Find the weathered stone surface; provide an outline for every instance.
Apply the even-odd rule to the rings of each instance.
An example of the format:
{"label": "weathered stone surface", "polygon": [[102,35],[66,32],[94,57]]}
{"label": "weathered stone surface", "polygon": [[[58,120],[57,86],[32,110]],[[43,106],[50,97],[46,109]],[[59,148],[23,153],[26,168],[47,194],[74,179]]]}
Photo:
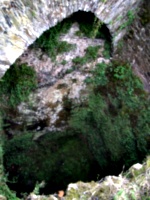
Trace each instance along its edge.
{"label": "weathered stone surface", "polygon": [[57,198],[53,195],[48,196],[40,195],[30,194],[26,200],[58,200],[58,198]]}
{"label": "weathered stone surface", "polygon": [[133,23],[128,32],[125,36],[123,40],[121,40],[118,44],[118,49],[116,52],[114,57],[118,60],[123,61],[129,62],[131,65],[136,74],[140,77],[144,84],[147,91],[150,92],[150,1],[148,0],[144,0],[142,5],[141,5],[137,16]]}
{"label": "weathered stone surface", "polygon": [[0,200],[7,200],[6,197],[5,197],[2,195],[0,195]]}
{"label": "weathered stone surface", "polygon": [[138,164],[134,164],[129,170],[130,177],[135,178],[139,175],[143,173],[144,172],[144,168],[143,168],[142,164],[136,163]]}
{"label": "weathered stone surface", "polygon": [[[104,44],[104,40],[100,39],[95,39],[83,37],[76,36],[76,32],[79,28],[77,23],[73,23],[73,24],[66,34],[62,35],[60,39],[76,46],[68,52],[65,52],[56,56],[56,60],[52,61],[49,56],[45,54],[39,49],[28,49],[20,58],[18,62],[24,63],[25,62],[30,66],[34,68],[37,73],[38,81],[39,85],[37,90],[33,92],[30,96],[30,101],[25,103],[20,104],[18,107],[18,114],[17,118],[13,118],[14,122],[18,122],[23,123],[28,127],[34,126],[39,123],[37,130],[40,131],[40,123],[45,121],[46,132],[54,130],[59,130],[66,126],[67,119],[71,108],[72,104],[77,103],[83,102],[87,97],[88,91],[85,81],[87,77],[91,76],[91,72],[97,63],[106,62],[104,63],[109,63],[109,59],[103,57]],[[73,68],[75,65],[72,60],[78,56],[80,57],[84,57],[86,50],[88,46],[99,46],[98,57],[94,60],[90,61],[83,65],[79,65]],[[43,132],[35,135],[37,136],[33,139],[36,139],[41,136]],[[66,63],[62,64],[63,60]]]}
{"label": "weathered stone surface", "polygon": [[[65,200],[85,200],[83,199],[90,200],[107,200],[112,199],[115,197],[120,200],[131,199],[140,199],[144,197],[149,197],[150,193],[149,192],[150,183],[149,172],[150,168],[149,167],[150,158],[147,158],[147,162],[142,165],[138,163],[132,166],[129,170],[124,177],[121,173],[119,176],[108,176],[106,177],[102,180],[98,182],[92,182],[88,183],[78,182],[73,184],[69,184],[68,186],[67,193],[65,197]],[[135,178],[130,178],[132,173],[132,176]]]}
{"label": "weathered stone surface", "polygon": [[73,13],[79,10],[90,11],[95,14],[98,18],[108,26],[113,37],[113,43],[115,48],[117,43],[123,36],[126,32],[126,27],[122,28],[121,27],[124,23],[128,21],[128,13],[130,10],[134,14],[139,5],[142,0],[108,0],[104,1],[96,0],[84,0],[80,1],[76,0],[72,1],[66,0],[40,0],[36,1],[32,0],[31,1],[23,0],[16,0],[12,1],[8,0],[1,0],[0,5],[0,63],[0,76],[2,76],[9,67],[24,51],[30,44],[46,30],[55,25],[60,21],[69,16]]}
{"label": "weathered stone surface", "polygon": [[[142,199],[146,199],[149,198],[150,194],[150,167],[149,162],[150,164],[150,158],[148,157],[146,162],[142,165],[138,163],[134,165],[130,168],[128,172],[125,173],[126,175],[121,174],[117,176],[108,176],[101,180],[96,182],[92,181],[88,183],[85,183],[80,181],[76,183],[70,183],[68,186],[65,197],[59,198],[54,198],[61,200],[108,200],[115,199],[119,200],[134,199],[138,200]],[[139,172],[139,167],[141,171],[133,178],[131,177],[131,173],[134,171],[138,170]],[[35,195],[36,198],[31,198],[31,200],[42,200],[43,198]],[[46,200],[49,200],[49,196],[45,197]],[[52,200],[53,200],[54,196],[53,195],[51,196]]]}

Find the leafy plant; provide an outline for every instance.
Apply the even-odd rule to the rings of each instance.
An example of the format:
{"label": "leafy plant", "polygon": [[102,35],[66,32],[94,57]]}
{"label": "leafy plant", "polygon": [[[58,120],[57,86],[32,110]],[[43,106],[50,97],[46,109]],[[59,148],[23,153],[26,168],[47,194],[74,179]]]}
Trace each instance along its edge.
{"label": "leafy plant", "polygon": [[92,77],[90,77],[86,78],[85,82],[88,84],[91,84],[96,87],[96,86],[101,85],[106,85],[108,81],[108,78],[106,76],[105,71],[107,67],[107,66],[103,61],[102,63],[98,63],[96,66],[96,67],[93,71],[94,78]]}
{"label": "leafy plant", "polygon": [[68,63],[66,62],[68,61],[64,60],[59,64],[66,65]]}
{"label": "leafy plant", "polygon": [[77,31],[76,34],[77,35],[81,37],[85,36],[91,38],[96,38],[99,33],[100,30],[102,25],[103,25],[103,21],[102,23],[97,17],[93,15],[92,17],[91,15],[91,19],[90,23],[88,20],[82,20],[82,18],[79,22],[79,25],[80,31]]}
{"label": "leafy plant", "polygon": [[81,57],[77,56],[76,58],[72,59],[72,62],[77,65],[83,65],[87,63],[87,61],[85,57]]}
{"label": "leafy plant", "polygon": [[7,198],[7,199],[14,200],[18,200],[18,199],[15,194],[14,192],[10,191],[10,190],[7,185],[6,183],[7,179],[6,175],[4,174],[3,161],[3,137],[1,132],[2,124],[1,115],[0,118],[0,194]]}
{"label": "leafy plant", "polygon": [[147,142],[146,138],[150,128],[150,111],[149,101],[146,94],[143,89],[143,86],[139,78],[134,75],[131,68],[128,64],[114,62],[106,67],[105,63],[98,64],[93,74],[92,78],[89,78],[88,82],[93,88],[93,90],[89,96],[89,98],[83,106],[78,105],[76,109],[72,113],[72,117],[70,121],[70,126],[80,133],[85,136],[88,142],[89,147],[93,153],[99,164],[103,168],[107,166],[109,162],[113,163],[118,162],[124,163],[127,167],[136,162],[142,159],[146,154],[148,150]]}
{"label": "leafy plant", "polygon": [[75,47],[75,45],[67,43],[66,41],[60,41],[60,38],[61,34],[67,33],[67,32],[71,26],[72,23],[71,20],[67,19],[60,23],[59,23],[55,26],[46,31],[35,41],[33,45],[31,45],[31,48],[40,48],[51,57],[52,60],[56,60],[55,59],[58,54],[64,53],[62,52],[67,52],[71,50]]}
{"label": "leafy plant", "polygon": [[77,65],[83,65],[94,60],[98,57],[98,53],[100,46],[89,46],[86,50],[85,56],[84,57],[80,57],[78,56],[72,60],[73,63]]}
{"label": "leafy plant", "polygon": [[91,38],[91,31],[93,28],[93,27],[92,23],[86,22],[82,22],[82,20],[79,24],[80,32],[78,31],[76,34],[79,36],[85,36]]}
{"label": "leafy plant", "polygon": [[3,77],[1,82],[0,83],[1,90],[0,93],[0,100],[2,107],[6,107],[10,106],[10,107],[14,107],[23,101],[27,101],[30,93],[36,87],[37,83],[36,77],[36,73],[33,68],[30,67],[25,64],[20,65],[14,64],[7,71]]}
{"label": "leafy plant", "polygon": [[[51,57],[52,60],[54,61],[57,55],[58,54],[72,50],[76,46],[63,41],[60,41],[60,37],[61,35],[66,33],[74,22],[78,22],[80,30],[76,32],[76,36],[77,35],[81,37],[85,36],[91,38],[102,38],[107,39],[107,35],[109,35],[108,30],[103,23],[96,17],[91,13],[89,11],[85,16],[85,12],[78,12],[73,15],[68,19],[63,20],[63,22],[58,23],[56,26],[51,28],[47,31],[43,33],[41,37],[36,40],[32,46],[31,44],[31,48],[40,48]],[[87,62],[83,59],[80,59],[80,63],[84,63]],[[105,33],[106,29],[107,29],[107,33]],[[104,30],[103,32],[104,28],[105,27],[105,31]],[[109,43],[111,43],[110,40]],[[83,18],[84,20],[81,19]]]}
{"label": "leafy plant", "polygon": [[[22,192],[25,192],[24,189],[30,179],[34,188],[35,183],[45,180],[47,186],[48,188],[50,183],[51,187],[51,192],[57,191],[61,182],[61,187],[65,188],[67,184],[71,181],[76,181],[80,179],[87,181],[90,170],[90,166],[93,161],[90,152],[87,148],[86,143],[78,136],[74,133],[70,131],[65,131],[67,132],[48,133],[44,136],[38,140],[33,140],[33,134],[29,133],[25,133],[21,135],[16,136],[5,144],[4,149],[4,162],[6,170],[9,171],[9,180],[13,180],[14,176],[17,180],[18,186],[23,188],[21,188]],[[80,151],[77,150],[80,148]]]}
{"label": "leafy plant", "polygon": [[120,31],[121,30],[131,25],[133,22],[135,18],[135,16],[132,10],[129,10],[127,13],[127,21],[123,23],[120,27]]}
{"label": "leafy plant", "polygon": [[104,45],[104,49],[103,54],[104,58],[109,59],[110,58],[111,46],[110,42],[106,41],[105,41]]}

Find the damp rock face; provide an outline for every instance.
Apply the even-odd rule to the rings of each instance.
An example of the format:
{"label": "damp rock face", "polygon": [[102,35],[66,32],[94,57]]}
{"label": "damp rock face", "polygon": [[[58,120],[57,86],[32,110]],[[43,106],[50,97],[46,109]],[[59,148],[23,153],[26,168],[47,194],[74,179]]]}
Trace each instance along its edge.
{"label": "damp rock face", "polygon": [[[63,126],[65,128],[67,120],[69,116],[69,112],[72,108],[74,104],[83,102],[87,98],[88,90],[85,82],[86,78],[91,76],[91,72],[97,64],[102,62],[109,63],[109,58],[104,58],[103,54],[104,48],[104,39],[95,39],[84,37],[80,37],[76,35],[76,31],[79,31],[79,27],[77,23],[73,23],[71,27],[66,34],[60,37],[60,41],[65,41],[76,46],[71,50],[57,55],[55,61],[54,61],[47,55],[42,52],[40,48],[36,49],[28,49],[19,59],[19,63],[26,63],[34,68],[37,74],[38,82],[39,82],[38,87],[30,96],[29,102],[21,103],[17,108],[17,118],[14,118],[14,122],[24,123],[26,127],[31,127],[35,126],[39,132],[42,128],[40,124],[42,124],[48,131],[61,130]],[[94,59],[83,64],[81,63],[77,64],[73,62],[74,59],[79,58],[84,58],[87,48],[98,48],[97,55]]]}
{"label": "damp rock face", "polygon": [[18,0],[10,1],[12,0],[1,0],[0,5],[0,17],[1,15],[0,24],[0,76],[2,76],[9,67],[25,50],[31,44],[46,30],[56,25],[60,21],[68,17],[75,12],[80,10],[85,11],[91,11],[101,21],[107,25],[112,35],[113,39],[113,44],[115,48],[118,42],[123,36],[126,32],[126,28],[125,24],[129,19],[129,13],[134,14],[142,1],[142,0],[103,0],[84,0],[80,1],[76,0],[68,1],[70,0],[40,0],[36,1]]}
{"label": "damp rock face", "polygon": [[118,44],[118,49],[113,57],[122,61],[124,61],[123,60],[128,62],[131,63],[132,67],[136,74],[140,77],[144,84],[147,91],[150,92],[150,54],[149,56],[150,48],[150,41],[149,37],[150,33],[150,2],[149,0],[145,0],[141,6],[136,18],[133,22],[128,32],[125,36],[123,40],[121,40]]}
{"label": "damp rock face", "polygon": [[[29,102],[22,102],[17,108],[18,116],[12,120],[20,124],[24,123],[24,125],[30,128],[35,126],[37,131],[41,131],[41,129],[45,129],[45,131],[50,131],[61,130],[66,127],[67,123],[66,123],[69,117],[69,113],[75,104],[84,102],[88,95],[89,91],[85,80],[92,75],[91,71],[95,68],[96,64],[103,62],[107,64],[110,62],[110,58],[104,58],[103,54],[105,41],[102,39],[96,39],[85,37],[76,36],[76,32],[79,31],[79,23],[73,23],[67,33],[61,36],[60,37],[60,41],[64,41],[70,43],[74,48],[67,52],[62,53],[57,55],[54,61],[46,54],[39,48],[27,49],[22,56],[20,56],[18,63],[26,63],[30,66],[36,71],[38,82],[38,87],[30,96]],[[89,60],[84,59],[86,55],[87,49],[96,50],[95,57]],[[80,62],[76,59],[78,58],[81,59]],[[42,134],[40,132],[39,136]]]}

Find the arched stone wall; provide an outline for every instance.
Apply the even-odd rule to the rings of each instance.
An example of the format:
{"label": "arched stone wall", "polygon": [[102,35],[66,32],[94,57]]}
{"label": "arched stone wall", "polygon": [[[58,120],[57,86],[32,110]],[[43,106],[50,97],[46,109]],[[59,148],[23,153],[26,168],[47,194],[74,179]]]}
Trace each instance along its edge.
{"label": "arched stone wall", "polygon": [[22,54],[27,47],[35,41],[43,32],[51,27],[55,26],[58,22],[71,15],[71,14],[80,10],[85,11],[90,11],[94,13],[97,18],[98,18],[107,25],[112,35],[113,39],[113,45],[115,48],[119,40],[123,37],[126,32],[126,28],[125,23],[129,20],[128,15],[129,11],[134,15],[139,5],[142,0],[79,0],[28,0],[1,0],[0,5],[0,78],[13,62]]}

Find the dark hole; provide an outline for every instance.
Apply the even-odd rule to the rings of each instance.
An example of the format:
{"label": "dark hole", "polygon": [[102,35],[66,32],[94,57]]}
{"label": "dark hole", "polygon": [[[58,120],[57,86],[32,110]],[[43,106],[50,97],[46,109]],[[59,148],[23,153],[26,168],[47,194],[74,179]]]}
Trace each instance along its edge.
{"label": "dark hole", "polygon": [[[95,17],[95,15],[91,12],[77,11],[79,12],[75,12],[70,18],[74,21],[79,23],[80,24],[84,24],[89,25],[89,28],[91,28],[93,23],[94,23]],[[101,28],[99,30],[99,35],[98,33],[97,38],[101,38],[106,40],[111,43],[112,43],[112,37],[110,32],[106,24],[102,24]],[[96,18],[97,20],[99,19],[97,18]]]}
{"label": "dark hole", "polygon": [[150,76],[150,72],[147,72],[147,75]]}

